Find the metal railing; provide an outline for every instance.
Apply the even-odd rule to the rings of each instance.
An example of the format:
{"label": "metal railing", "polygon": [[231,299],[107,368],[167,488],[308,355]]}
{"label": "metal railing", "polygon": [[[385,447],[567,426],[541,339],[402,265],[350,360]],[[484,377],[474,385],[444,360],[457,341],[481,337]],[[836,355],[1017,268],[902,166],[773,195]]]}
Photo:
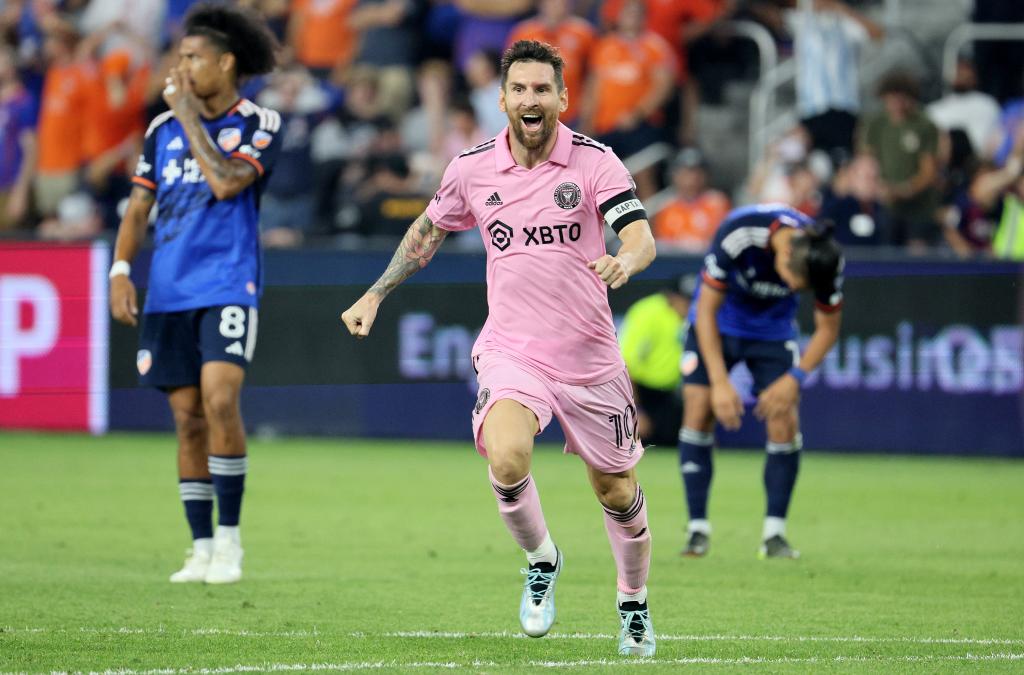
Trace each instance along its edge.
{"label": "metal railing", "polygon": [[797,117],[794,111],[790,110],[774,117],[776,91],[796,79],[796,61],[791,58],[779,64],[760,78],[751,95],[749,107],[749,125],[748,173],[752,173],[760,161],[769,140],[783,131],[795,125]]}
{"label": "metal railing", "polygon": [[778,65],[778,50],[772,34],[762,25],[752,21],[742,20],[734,20],[722,24],[717,30],[726,34],[749,39],[757,46],[759,57],[759,80]]}
{"label": "metal railing", "polygon": [[970,23],[960,25],[951,32],[944,43],[942,68],[944,85],[949,88],[955,74],[957,60],[961,49],[967,44],[977,41],[1024,41],[1024,24],[1018,23],[997,23],[991,24]]}
{"label": "metal railing", "polygon": [[[763,26],[755,22],[743,20],[727,21],[716,28],[716,32],[750,40],[757,47],[759,60],[759,83],[767,80],[779,68],[777,47],[771,33]],[[637,172],[661,162],[671,156],[672,146],[664,143],[657,143],[623,160],[627,168],[630,172]],[[671,199],[672,188],[668,188],[645,200],[649,212],[652,216],[662,209]]]}

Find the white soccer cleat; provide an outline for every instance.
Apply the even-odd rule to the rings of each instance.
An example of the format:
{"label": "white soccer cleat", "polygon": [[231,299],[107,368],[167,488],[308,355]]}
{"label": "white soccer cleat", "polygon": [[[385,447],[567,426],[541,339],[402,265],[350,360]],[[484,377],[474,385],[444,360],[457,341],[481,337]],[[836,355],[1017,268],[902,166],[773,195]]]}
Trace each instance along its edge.
{"label": "white soccer cleat", "polygon": [[550,630],[555,618],[555,584],[562,567],[563,559],[561,552],[557,550],[557,564],[538,563],[520,571],[526,576],[519,614],[521,626],[525,634],[531,637],[542,637]]}
{"label": "white soccer cleat", "polygon": [[185,562],[182,568],[170,576],[169,580],[173,583],[197,583],[205,581],[211,561],[212,556],[211,551],[209,546],[204,547],[197,545],[193,548],[187,550]]}
{"label": "white soccer cleat", "polygon": [[617,604],[621,622],[621,629],[619,637],[618,654],[625,656],[636,656],[644,658],[653,658],[656,651],[656,639],[648,608],[646,601],[642,603],[634,601],[628,601]]}
{"label": "white soccer cleat", "polygon": [[239,543],[229,536],[215,536],[212,556],[209,565],[204,581],[208,584],[226,584],[238,582],[242,576],[241,564],[243,556],[243,550]]}

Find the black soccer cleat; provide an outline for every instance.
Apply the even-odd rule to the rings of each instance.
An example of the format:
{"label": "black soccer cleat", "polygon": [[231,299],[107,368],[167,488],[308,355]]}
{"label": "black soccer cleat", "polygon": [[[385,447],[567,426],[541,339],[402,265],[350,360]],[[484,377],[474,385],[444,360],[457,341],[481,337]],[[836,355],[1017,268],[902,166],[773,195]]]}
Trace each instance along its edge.
{"label": "black soccer cleat", "polygon": [[696,558],[705,556],[708,552],[710,544],[710,538],[708,534],[698,531],[691,531],[685,547],[680,553],[684,557]]}
{"label": "black soccer cleat", "polygon": [[773,558],[792,559],[796,559],[800,557],[799,551],[793,549],[785,538],[781,535],[774,535],[763,542],[759,550],[758,555],[759,559]]}

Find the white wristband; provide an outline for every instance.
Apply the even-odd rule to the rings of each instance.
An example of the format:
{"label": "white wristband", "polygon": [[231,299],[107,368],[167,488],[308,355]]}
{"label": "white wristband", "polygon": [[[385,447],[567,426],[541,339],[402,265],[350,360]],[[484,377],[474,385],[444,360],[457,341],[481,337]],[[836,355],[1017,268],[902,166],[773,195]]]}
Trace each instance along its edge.
{"label": "white wristband", "polygon": [[122,275],[129,276],[131,268],[129,262],[122,260],[116,260],[111,267],[108,276],[112,279],[116,276]]}

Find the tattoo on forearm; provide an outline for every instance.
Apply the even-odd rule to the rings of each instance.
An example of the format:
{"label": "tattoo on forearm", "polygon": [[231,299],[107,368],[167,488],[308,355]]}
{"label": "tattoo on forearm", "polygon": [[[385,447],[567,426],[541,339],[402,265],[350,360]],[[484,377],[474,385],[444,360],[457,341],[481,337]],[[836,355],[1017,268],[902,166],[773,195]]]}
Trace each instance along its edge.
{"label": "tattoo on forearm", "polygon": [[416,219],[403,238],[386,270],[368,292],[377,294],[383,298],[402,282],[427,265],[447,235],[447,231],[435,225],[425,213]]}
{"label": "tattoo on forearm", "polygon": [[134,200],[147,209],[146,211],[148,215],[148,209],[151,208],[155,200],[155,195],[151,190],[141,187],[135,186],[129,198]]}
{"label": "tattoo on forearm", "polygon": [[207,177],[208,183],[211,178],[219,182],[228,181],[233,183],[248,178],[254,169],[247,164],[224,157],[214,145],[212,140],[197,117],[190,116],[181,122],[190,141],[190,148],[193,155],[199,162],[201,169],[210,171],[213,175]]}

